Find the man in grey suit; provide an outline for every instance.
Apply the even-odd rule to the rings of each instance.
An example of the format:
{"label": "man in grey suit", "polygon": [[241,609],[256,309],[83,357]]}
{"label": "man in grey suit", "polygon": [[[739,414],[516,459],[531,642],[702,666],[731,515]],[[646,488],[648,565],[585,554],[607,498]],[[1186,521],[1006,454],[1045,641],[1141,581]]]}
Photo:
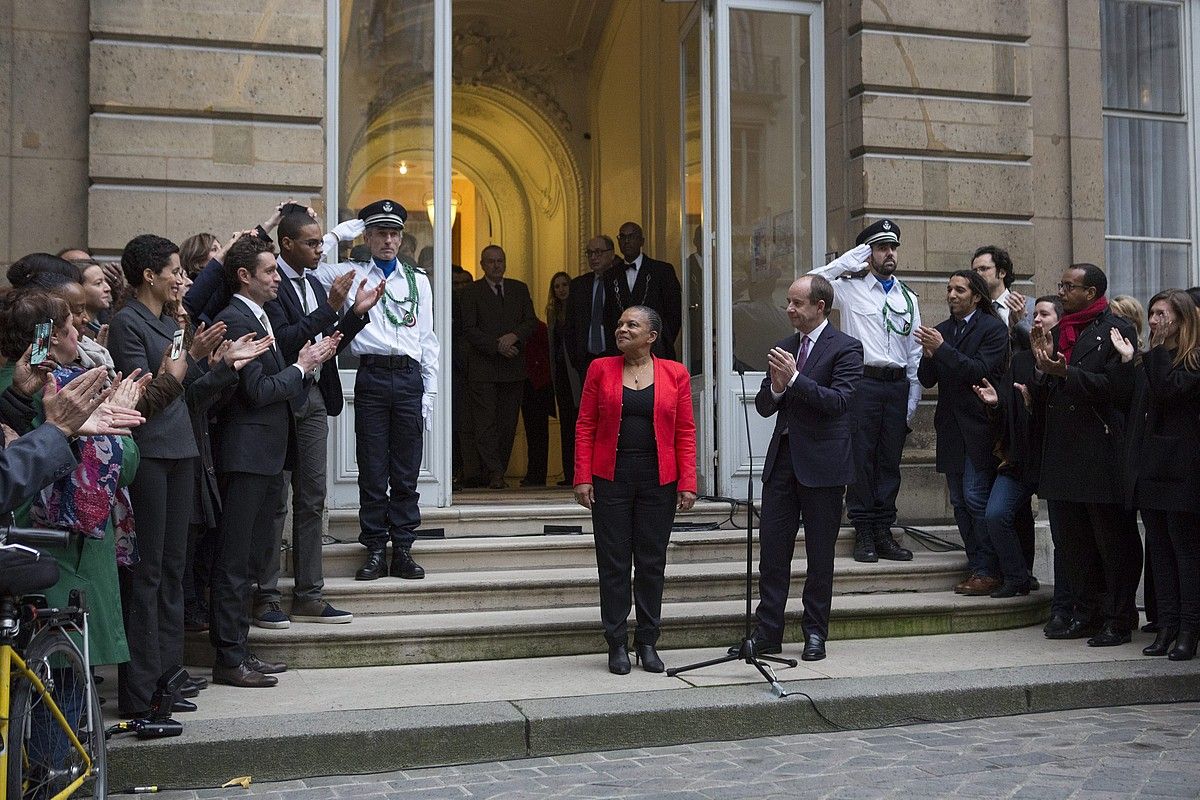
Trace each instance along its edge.
{"label": "man in grey suit", "polygon": [[[214,682],[243,687],[268,687],[278,683],[273,673],[285,671],[286,665],[261,661],[245,646],[249,625],[248,603],[251,593],[250,566],[253,559],[265,562],[264,550],[274,549],[274,519],[284,487],[284,470],[294,462],[295,446],[294,412],[304,401],[305,383],[335,351],[341,335],[335,333],[316,343],[306,342],[299,350],[296,362],[288,366],[276,345],[242,368],[235,394],[221,410],[217,424],[217,447],[215,465],[222,494],[223,515],[218,529],[217,552],[211,588],[210,640],[217,652],[213,673]],[[223,268],[234,297],[216,319],[227,324],[227,337],[235,339],[249,333],[272,338],[272,325],[263,307],[277,296],[280,278],[272,244],[251,235],[236,241],[227,252]]]}
{"label": "man in grey suit", "polygon": [[834,549],[839,530],[845,486],[854,480],[850,403],[863,372],[862,343],[831,326],[827,320],[834,301],[834,287],[822,276],[808,275],[794,281],[788,291],[787,313],[797,333],[781,341],[768,354],[769,371],[754,402],[762,417],[776,416],[775,427],[763,467],[763,493],[760,532],[760,602],[756,612],[757,627],[752,637],[757,654],[780,653],[796,535],[802,519],[804,524],[807,571],[803,594],[803,627],[806,640],[801,659],[809,661],[824,659],[832,594]]}
{"label": "man in grey suit", "polygon": [[504,250],[497,245],[489,245],[480,253],[484,277],[463,289],[459,299],[463,334],[470,346],[468,353],[468,379],[470,402],[475,430],[475,440],[482,476],[493,490],[507,488],[504,478],[512,448],[525,378],[525,362],[523,346],[535,329],[536,319],[528,287],[521,281],[504,278],[506,259]]}

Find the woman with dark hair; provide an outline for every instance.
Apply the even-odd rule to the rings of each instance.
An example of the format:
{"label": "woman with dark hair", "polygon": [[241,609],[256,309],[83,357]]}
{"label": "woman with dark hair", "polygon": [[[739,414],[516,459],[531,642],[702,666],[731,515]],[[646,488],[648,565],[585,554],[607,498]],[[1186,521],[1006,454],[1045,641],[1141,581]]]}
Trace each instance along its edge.
{"label": "woman with dark hair", "polygon": [[[917,375],[924,388],[939,387],[934,422],[937,437],[935,470],[946,475],[949,497],[968,557],[969,576],[955,587],[956,592],[969,595],[989,595],[1003,586],[1001,566],[987,534],[985,514],[996,468],[988,411],[972,387],[986,379],[996,383],[1009,365],[1009,330],[994,310],[985,280],[971,269],[953,272],[947,283],[947,302],[951,316],[933,328],[921,325],[913,332],[923,351]],[[1028,582],[1027,570],[1011,576],[1017,585]]]}
{"label": "woman with dark hair", "polygon": [[609,648],[608,669],[615,674],[627,674],[631,668],[627,647],[627,619],[630,609],[630,573],[632,567],[637,625],[634,640],[636,656],[646,671],[663,672],[665,667],[655,648],[659,634],[666,551],[676,508],[688,511],[696,501],[696,441],[688,370],[679,362],[651,356],[651,349],[664,330],[661,316],[648,306],[631,306],[621,315],[614,338],[622,355],[596,359],[587,372],[578,419],[574,487],[576,501],[592,512],[599,580],[601,618]]}
{"label": "woman with dark hair", "polygon": [[560,271],[553,276],[550,284],[546,307],[546,318],[549,330],[551,356],[550,361],[560,432],[563,477],[558,486],[570,486],[574,467],[575,427],[578,410],[578,399],[581,389],[578,374],[570,363],[567,338],[570,327],[566,313],[570,282],[570,275]]}
{"label": "woman with dark hair", "polygon": [[[183,609],[182,582],[189,521],[193,510],[194,466],[198,452],[187,407],[180,393],[134,434],[143,460],[130,492],[137,518],[141,561],[123,570],[121,583],[131,660],[119,670],[119,711],[125,717],[141,716],[148,708],[158,678],[167,667],[183,662]],[[147,372],[155,370],[171,348],[179,322],[167,311],[170,303],[178,300],[184,279],[176,245],[163,237],[147,234],[131,239],[122,252],[121,265],[131,296],[110,322],[109,344],[117,369],[128,374],[137,369]],[[177,710],[189,710],[194,705],[177,700]],[[188,378],[195,378],[194,364],[189,364]]]}
{"label": "woman with dark hair", "polygon": [[[1187,292],[1173,288],[1156,294],[1149,303],[1150,348],[1137,365],[1135,390],[1130,414],[1125,479],[1126,504],[1140,510],[1146,534],[1146,549],[1154,574],[1159,629],[1155,642],[1142,651],[1147,656],[1166,656],[1171,660],[1190,660],[1195,656],[1200,635],[1200,513],[1196,509],[1196,499],[1200,494],[1200,341],[1200,312]],[[1125,364],[1135,359],[1136,347],[1114,329],[1110,338]]]}
{"label": "woman with dark hair", "polygon": [[6,274],[7,279],[14,289],[29,288],[52,288],[66,282],[80,283],[82,279],[80,270],[76,265],[57,256],[47,253],[38,252],[29,254],[12,263]]}

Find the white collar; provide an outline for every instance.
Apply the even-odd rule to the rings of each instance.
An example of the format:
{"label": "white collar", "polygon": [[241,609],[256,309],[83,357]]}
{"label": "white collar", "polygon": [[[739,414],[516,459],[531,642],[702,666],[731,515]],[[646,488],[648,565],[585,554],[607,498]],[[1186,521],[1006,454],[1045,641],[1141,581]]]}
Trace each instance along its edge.
{"label": "white collar", "polygon": [[810,332],[806,334],[797,331],[801,336],[802,340],[805,336],[809,339],[810,345],[814,345],[821,335],[828,324],[828,318],[826,318]]}
{"label": "white collar", "polygon": [[277,258],[277,264],[281,273],[288,279],[293,281],[301,279],[303,276],[299,271],[292,268],[280,254]]}
{"label": "white collar", "polygon": [[258,304],[253,300],[241,293],[236,293],[235,296],[247,305],[255,316],[255,318],[260,320],[266,315],[263,307]]}

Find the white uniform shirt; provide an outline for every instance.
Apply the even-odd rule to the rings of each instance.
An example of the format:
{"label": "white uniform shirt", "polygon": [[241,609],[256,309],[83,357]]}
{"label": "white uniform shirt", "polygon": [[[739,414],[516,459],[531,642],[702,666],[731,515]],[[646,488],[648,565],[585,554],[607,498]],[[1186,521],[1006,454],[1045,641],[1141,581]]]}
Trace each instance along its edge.
{"label": "white uniform shirt", "polygon": [[[406,355],[419,363],[425,394],[436,394],[439,357],[439,343],[433,329],[433,311],[431,285],[426,275],[420,271],[415,272],[417,295],[417,309],[416,326],[395,325],[387,316],[401,320],[404,311],[394,300],[404,304],[409,298],[409,288],[403,264],[399,263],[386,282],[386,294],[369,312],[370,323],[353,338],[350,347],[351,354],[357,357],[365,355],[397,356]],[[365,277],[369,289],[386,279],[383,272],[373,260],[365,264],[346,262],[334,265],[322,264],[312,272],[328,291],[334,279],[352,270],[356,275],[346,302],[347,308],[352,306],[360,284]]]}
{"label": "white uniform shirt", "polygon": [[[812,270],[809,274],[821,275],[831,282],[835,293],[834,307],[841,311],[841,330],[861,341],[864,351],[864,366],[904,368],[910,385],[906,417],[911,420],[921,397],[921,388],[916,375],[923,351],[913,332],[921,323],[917,298],[896,279],[890,292],[885,293],[882,285],[872,272],[861,278],[836,279],[842,275],[854,271],[836,263]],[[911,329],[907,336],[902,336],[888,329],[886,319],[891,319],[893,327],[901,330],[910,319],[907,310],[910,299],[912,304]],[[891,305],[887,318],[882,314],[885,302]]]}

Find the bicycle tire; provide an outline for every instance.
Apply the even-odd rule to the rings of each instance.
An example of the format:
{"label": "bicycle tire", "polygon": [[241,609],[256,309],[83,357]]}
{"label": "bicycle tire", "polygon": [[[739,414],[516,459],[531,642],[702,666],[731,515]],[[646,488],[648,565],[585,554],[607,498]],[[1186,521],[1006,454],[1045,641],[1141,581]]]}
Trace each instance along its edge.
{"label": "bicycle tire", "polygon": [[[10,740],[14,745],[20,740],[20,749],[13,747],[9,756],[7,797],[13,800],[41,800],[52,796],[81,774],[82,760],[30,681],[15,671],[10,706]],[[107,798],[106,751],[103,720],[96,691],[90,691],[91,725],[87,712],[88,688],[91,678],[79,652],[63,631],[49,628],[34,636],[22,657],[30,670],[40,678],[94,762],[93,777],[82,784],[71,797],[103,800]]]}

